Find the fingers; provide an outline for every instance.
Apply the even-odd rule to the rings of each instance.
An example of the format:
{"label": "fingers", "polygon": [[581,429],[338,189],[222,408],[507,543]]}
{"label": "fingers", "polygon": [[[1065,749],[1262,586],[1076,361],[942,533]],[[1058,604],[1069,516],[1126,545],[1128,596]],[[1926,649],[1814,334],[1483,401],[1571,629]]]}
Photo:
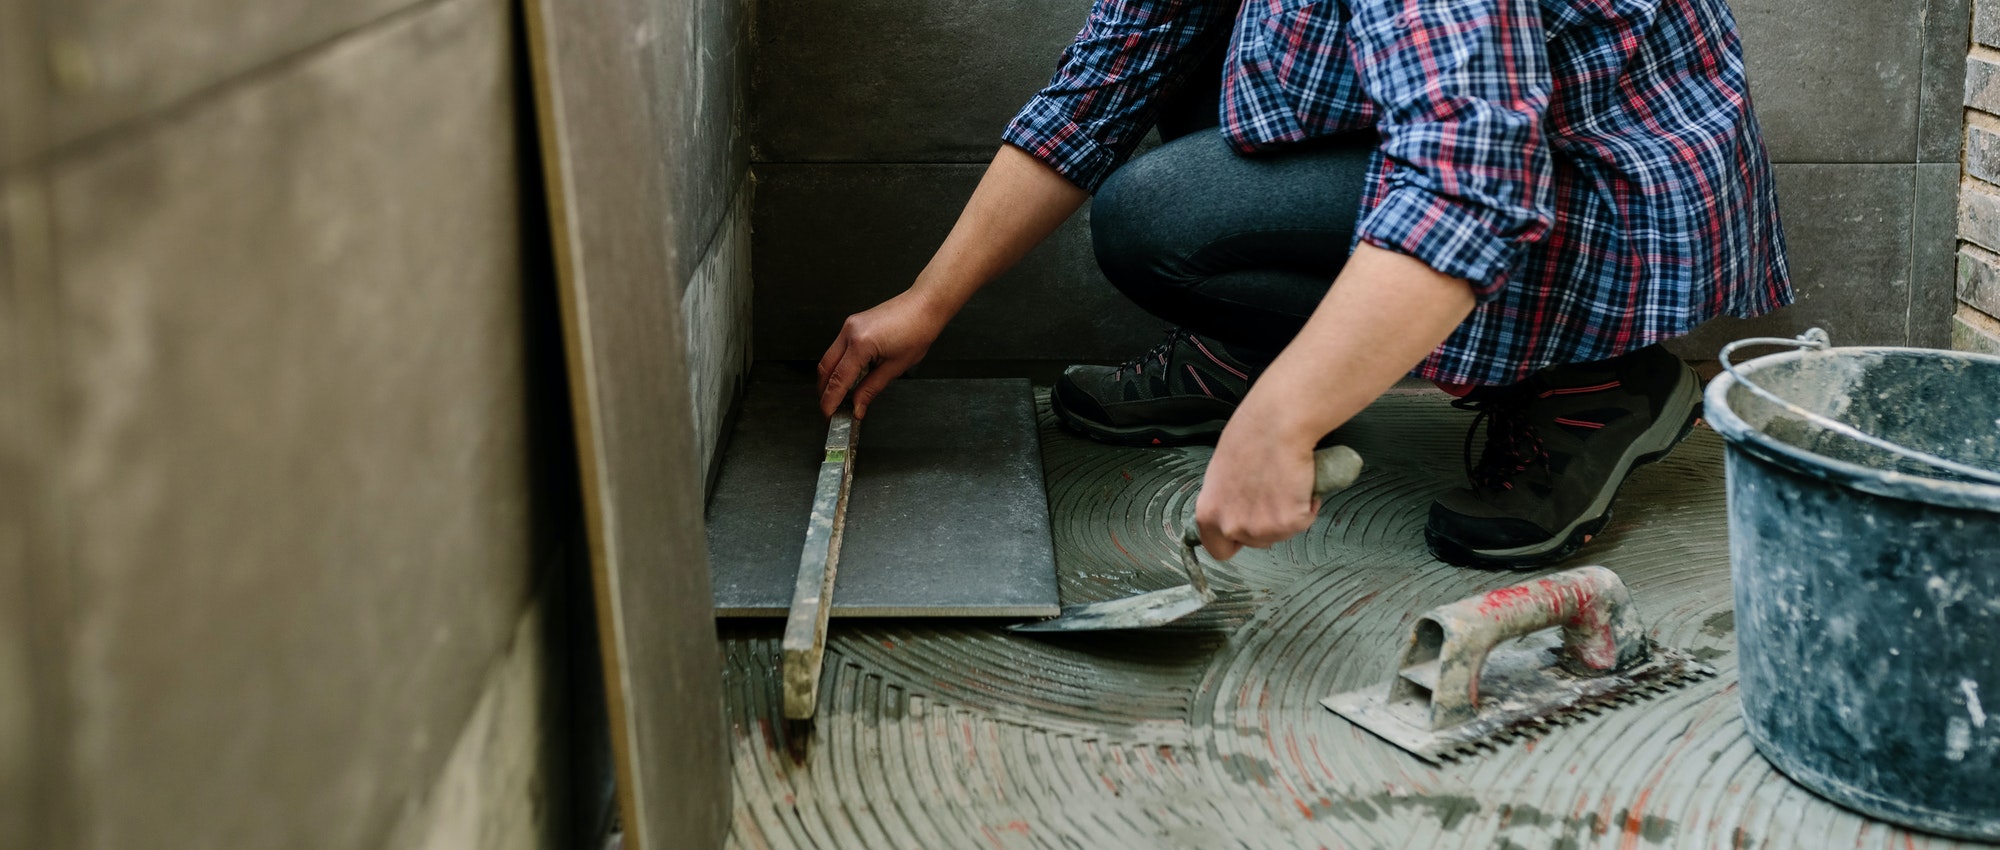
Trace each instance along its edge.
{"label": "fingers", "polygon": [[1198,523],[1200,526],[1202,545],[1209,555],[1217,560],[1226,561],[1232,558],[1243,548],[1241,544],[1218,531]]}
{"label": "fingers", "polygon": [[830,378],[835,368],[844,357],[849,346],[849,337],[845,327],[840,333],[819,362],[817,368],[817,378],[818,388],[824,393]]}
{"label": "fingers", "polygon": [[858,419],[865,419],[868,407],[888,384],[903,373],[917,361],[913,359],[899,358],[880,362],[861,380],[854,390],[853,397],[854,416]]}
{"label": "fingers", "polygon": [[1310,527],[1317,512],[1317,502],[1313,510],[1302,515],[1288,516],[1281,519],[1274,513],[1261,517],[1236,518],[1211,516],[1210,513],[1226,513],[1221,509],[1209,510],[1198,496],[1196,523],[1204,549],[1217,560],[1229,560],[1245,548],[1265,549],[1296,536]]}
{"label": "fingers", "polygon": [[829,370],[821,386],[820,407],[823,416],[831,417],[845,398],[848,392],[867,365],[867,358],[859,353],[855,347],[849,346],[839,361]]}

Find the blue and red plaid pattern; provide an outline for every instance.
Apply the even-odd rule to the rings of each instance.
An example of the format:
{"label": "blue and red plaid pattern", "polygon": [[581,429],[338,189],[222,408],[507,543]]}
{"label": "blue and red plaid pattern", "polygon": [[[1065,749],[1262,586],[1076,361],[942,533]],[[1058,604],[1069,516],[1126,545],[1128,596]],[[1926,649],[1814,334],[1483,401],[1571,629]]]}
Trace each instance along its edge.
{"label": "blue and red plaid pattern", "polygon": [[1013,120],[1003,137],[1092,192],[1130,155],[1155,120],[1159,104],[1209,50],[1226,48],[1220,132],[1244,154],[1270,153],[1315,137],[1372,128],[1381,136],[1356,240],[1410,255],[1473,286],[1481,305],[1416,373],[1446,383],[1507,385],[1547,365],[1607,358],[1688,332],[1716,315],[1754,316],[1790,303],[1792,296],[1768,155],[1749,103],[1735,23],[1721,0],[1250,0],[1098,0],[1051,82]]}

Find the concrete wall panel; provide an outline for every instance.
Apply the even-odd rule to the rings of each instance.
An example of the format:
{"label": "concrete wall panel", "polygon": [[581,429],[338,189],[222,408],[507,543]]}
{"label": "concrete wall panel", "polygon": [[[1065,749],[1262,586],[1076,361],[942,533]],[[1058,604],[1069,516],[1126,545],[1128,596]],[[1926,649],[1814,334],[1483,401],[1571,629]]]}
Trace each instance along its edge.
{"label": "concrete wall panel", "polygon": [[1956,279],[1955,240],[1960,169],[1956,162],[1920,163],[1915,168],[1916,189],[1911,233],[1912,249],[1911,289],[1907,345],[1948,348]]}
{"label": "concrete wall panel", "polygon": [[1731,4],[1740,26],[1753,99],[1773,157],[1780,162],[1911,162],[1915,159],[1925,36],[1925,18],[1913,4],[1858,0],[1740,0]]}
{"label": "concrete wall panel", "polygon": [[985,162],[993,156],[1006,123],[1054,71],[1060,52],[1083,26],[1089,0],[998,0],[976,3],[897,0],[840,0],[836,3],[766,0],[758,4],[752,93],[753,152],[759,162]]}
{"label": "concrete wall panel", "polygon": [[47,500],[33,497],[48,490],[37,458],[50,435],[39,414],[46,408],[47,343],[37,329],[46,327],[46,316],[32,306],[48,278],[34,256],[44,214],[41,194],[21,181],[0,180],[0,385],[9,389],[0,393],[0,847],[33,847],[32,819],[37,811],[35,700],[38,691],[33,685],[34,602],[29,567],[47,557],[38,544],[47,542],[36,530],[47,523]]}
{"label": "concrete wall panel", "polygon": [[4,173],[42,148],[46,142],[47,123],[45,113],[47,56],[38,7],[33,0],[0,0],[0,173]]}
{"label": "concrete wall panel", "polygon": [[286,57],[396,10],[423,5],[426,0],[353,0],[332,3],[309,0],[177,0],[173,3],[133,0],[42,0],[49,37],[44,54],[59,95],[50,109],[56,140],[67,141],[155,112],[190,95]]}
{"label": "concrete wall panel", "polygon": [[540,605],[529,609],[516,626],[504,655],[493,665],[476,708],[453,743],[439,779],[420,797],[413,797],[382,847],[386,850],[533,850],[564,845],[552,841],[552,794],[561,793],[546,780],[556,772],[550,762],[554,755],[545,744],[548,727],[554,724],[548,692],[550,675],[545,613]]}
{"label": "concrete wall panel", "polygon": [[527,6],[535,35],[538,100],[549,108],[541,117],[545,170],[555,206],[572,394],[580,449],[601,637],[627,842],[646,849],[719,845],[725,832],[730,792],[720,704],[720,675],[702,522],[702,501],[680,292],[661,284],[671,245],[686,251],[695,239],[669,211],[669,164],[655,158],[665,147],[662,124],[644,108],[657,81],[646,58],[627,49],[650,16],[650,0],[578,4],[539,0]]}
{"label": "concrete wall panel", "polygon": [[1911,226],[1915,165],[1778,165],[1776,172],[1798,304],[1751,322],[1726,318],[1716,320],[1671,346],[1684,357],[1709,361],[1726,341],[1743,336],[1791,336],[1814,326],[1826,328],[1837,345],[1905,345],[1910,314],[1913,246]]}
{"label": "concrete wall panel", "polygon": [[[944,237],[984,170],[978,165],[759,165],[752,259],[759,280],[753,314],[758,358],[818,361],[848,314],[871,306],[907,287]],[[1108,360],[1132,356],[1157,341],[1164,324],[1130,304],[1098,272],[1090,245],[1086,208],[1012,271],[974,298],[931,349],[929,360]]]}
{"label": "concrete wall panel", "polygon": [[[975,8],[869,0],[814,4],[777,0],[758,5],[751,147],[771,190],[757,200],[758,357],[816,358],[843,314],[896,291],[917,271],[957,213],[962,193],[938,190],[932,164],[985,162],[999,130],[1028,94],[1044,82],[1088,5],[1080,0],[1018,0]],[[1908,194],[1891,198],[1878,177],[1834,190],[1787,180],[1781,200],[1790,230],[1806,306],[1761,323],[1721,322],[1692,344],[1702,349],[1726,332],[1778,331],[1798,315],[1847,328],[1850,336],[1891,342],[1941,340],[1948,331],[1944,306],[1954,281],[1937,211],[1951,193],[1930,170],[1917,187],[1909,164],[1958,162],[1958,103],[1968,95],[1962,48],[1971,24],[1967,0],[1926,0],[1918,7],[1861,0],[1744,0],[1731,4],[1742,27],[1752,93],[1775,160],[1801,164],[1898,164]],[[1082,229],[1072,224],[1014,275],[1013,289],[1080,299],[1103,320],[1087,327],[1022,328],[1012,295],[986,294],[942,338],[932,358],[1121,358],[1156,329],[1101,285]],[[1851,242],[1816,240],[1823,233],[1851,233],[1888,251],[1850,262]],[[1835,292],[1864,269],[1880,272],[1860,292]],[[1878,310],[1883,282],[1897,286],[1897,310]],[[1858,196],[1870,204],[1859,212],[1837,205]],[[778,164],[829,163],[817,172]],[[887,185],[910,194],[892,203]]]}
{"label": "concrete wall panel", "polygon": [[697,453],[701,463],[701,481],[709,481],[720,452],[726,417],[741,389],[751,361],[751,286],[750,189],[747,179],[742,181],[729,216],[725,219],[688,286],[680,310],[685,330]]}
{"label": "concrete wall panel", "polygon": [[[1958,162],[1967,63],[1966,48],[1970,41],[1971,12],[1969,0],[1925,0],[1923,16],[1924,42],[1917,162]],[[1947,326],[1940,320],[1940,332]]]}
{"label": "concrete wall panel", "polygon": [[[1059,52],[1079,28],[1089,4],[1080,0],[1022,0],[980,5],[854,0],[828,4],[779,0],[758,5],[751,108],[753,154],[759,162],[971,162],[990,158],[1001,128],[1023,101],[1049,78]],[[1969,17],[1966,0],[1926,0],[1922,10],[1864,0],[1836,0],[1835,7],[1805,0],[1747,0],[1732,5],[1741,24],[1753,93],[1775,157],[1791,162],[1893,162],[1950,160],[1956,154],[1956,96]],[[1827,115],[1856,116],[1856,120],[1827,121]]]}
{"label": "concrete wall panel", "polygon": [[76,425],[58,458],[75,529],[72,693],[77,708],[73,752],[89,818],[79,846],[376,848],[387,835],[396,811],[431,787],[528,601],[533,574],[523,378],[518,175],[507,2],[446,0],[343,40],[56,165],[53,182],[66,390]]}
{"label": "concrete wall panel", "polygon": [[648,40],[640,46],[653,81],[646,89],[662,147],[658,154],[667,167],[667,195],[674,294],[681,294],[706,256],[705,251],[732,210],[736,190],[746,170],[749,154],[744,115],[749,63],[750,0],[694,0],[690,2],[650,2],[642,5],[648,18],[641,33]]}

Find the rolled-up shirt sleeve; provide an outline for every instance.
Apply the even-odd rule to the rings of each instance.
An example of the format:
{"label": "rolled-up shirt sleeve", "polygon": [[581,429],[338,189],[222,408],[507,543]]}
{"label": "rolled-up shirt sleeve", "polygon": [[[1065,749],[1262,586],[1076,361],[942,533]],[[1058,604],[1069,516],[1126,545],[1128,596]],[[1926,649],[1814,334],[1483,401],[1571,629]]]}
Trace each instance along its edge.
{"label": "rolled-up shirt sleeve", "polygon": [[1553,219],[1553,168],[1542,125],[1553,85],[1538,6],[1533,0],[1357,0],[1351,3],[1350,35],[1362,84],[1376,107],[1385,175],[1375,203],[1357,227],[1357,241],[1412,256],[1440,273],[1467,280],[1481,301],[1492,299],[1520,271],[1527,247],[1547,234]]}
{"label": "rolled-up shirt sleeve", "polygon": [[1053,168],[1074,184],[1093,193],[1131,154],[1157,118],[1160,97],[1179,84],[1194,63],[1188,62],[1226,36],[1234,6],[1212,0],[1097,0],[1083,29],[1063,52],[1058,70],[1048,85],[1035,95],[1004,130],[1003,139]]}

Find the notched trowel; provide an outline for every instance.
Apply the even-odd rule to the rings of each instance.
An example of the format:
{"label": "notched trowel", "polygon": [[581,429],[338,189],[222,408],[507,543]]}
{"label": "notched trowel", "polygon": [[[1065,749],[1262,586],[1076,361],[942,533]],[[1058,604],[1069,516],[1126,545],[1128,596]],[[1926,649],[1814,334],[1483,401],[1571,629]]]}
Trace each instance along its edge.
{"label": "notched trowel", "polygon": [[[1057,617],[1048,620],[1009,626],[1010,630],[1020,632],[1066,632],[1115,630],[1157,627],[1177,621],[1201,609],[1215,600],[1216,596],[1208,584],[1194,549],[1201,541],[1191,513],[1183,531],[1180,553],[1183,566],[1190,578],[1190,584],[1157,590],[1119,599],[1065,606]],[[1313,499],[1322,501],[1329,495],[1352,485],[1364,465],[1357,452],[1347,446],[1334,446],[1314,452]]]}
{"label": "notched trowel", "polygon": [[1434,609],[1420,618],[1412,629],[1390,684],[1325,698],[1322,704],[1363,728],[1432,764],[1441,764],[1539,734],[1547,729],[1716,675],[1714,670],[1679,650],[1661,646],[1647,638],[1624,583],[1610,569],[1589,565],[1509,586]]}

